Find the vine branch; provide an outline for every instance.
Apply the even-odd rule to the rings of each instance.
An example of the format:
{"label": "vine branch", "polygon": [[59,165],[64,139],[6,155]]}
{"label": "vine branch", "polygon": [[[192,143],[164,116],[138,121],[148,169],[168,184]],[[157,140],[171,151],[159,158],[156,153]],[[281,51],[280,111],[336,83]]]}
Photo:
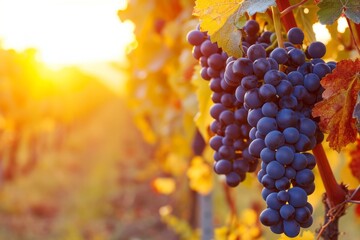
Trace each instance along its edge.
{"label": "vine branch", "polygon": [[352,38],[353,41],[359,55],[360,55],[360,49],[356,39],[355,36],[352,26],[352,25],[349,19],[346,17],[346,20],[351,34]]}
{"label": "vine branch", "polygon": [[328,201],[330,207],[334,207],[344,201],[345,199],[346,194],[344,190],[337,182],[331,168],[325,152],[323,146],[319,143],[313,150],[314,156],[315,154],[317,164],[322,181],[324,185],[327,197],[327,201]]}
{"label": "vine branch", "polygon": [[302,0],[302,1],[296,4],[292,5],[288,7],[282,11],[281,10],[280,16],[282,17],[289,13],[290,12],[294,9],[300,6],[308,1],[309,0]]}
{"label": "vine branch", "polygon": [[274,7],[272,7],[272,11],[274,24],[275,31],[277,39],[278,45],[279,47],[284,48],[284,42],[282,37],[281,28],[280,13],[278,8]]}
{"label": "vine branch", "polygon": [[225,194],[226,199],[228,206],[229,206],[232,219],[235,218],[236,218],[237,214],[237,210],[235,202],[231,194],[230,187],[226,185],[226,182],[225,184],[224,182],[223,187]]}
{"label": "vine branch", "polygon": [[[281,18],[281,20],[287,32],[288,31],[293,27],[296,27],[297,24],[296,23],[294,16],[292,12],[288,12],[288,13],[283,15]],[[280,12],[283,11],[291,6],[289,0],[276,0],[276,3],[278,8]]]}

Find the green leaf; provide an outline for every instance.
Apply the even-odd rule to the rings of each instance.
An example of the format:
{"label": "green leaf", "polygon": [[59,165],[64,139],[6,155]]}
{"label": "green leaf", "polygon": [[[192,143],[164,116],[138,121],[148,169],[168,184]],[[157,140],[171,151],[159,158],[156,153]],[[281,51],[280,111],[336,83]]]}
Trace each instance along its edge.
{"label": "green leaf", "polygon": [[321,9],[317,12],[320,23],[324,24],[329,25],[333,24],[340,16],[344,9],[344,11],[345,15],[354,22],[356,23],[360,23],[360,4],[358,0],[338,1],[340,0],[322,0],[317,6]]}
{"label": "green leaf", "polygon": [[354,22],[358,24],[360,23],[360,2],[357,0],[351,0],[353,1],[348,1],[346,5],[345,15]]}
{"label": "green leaf", "polygon": [[243,14],[247,11],[249,15],[253,15],[258,12],[261,13],[265,12],[268,8],[272,6],[276,6],[276,1],[274,0],[245,0],[241,5],[239,9],[239,12]]}
{"label": "green leaf", "polygon": [[318,12],[317,12],[319,20],[321,24],[325,24],[330,25],[334,23],[340,16],[342,12],[343,8],[343,6],[339,0],[322,0],[318,5],[319,9],[320,8]]}

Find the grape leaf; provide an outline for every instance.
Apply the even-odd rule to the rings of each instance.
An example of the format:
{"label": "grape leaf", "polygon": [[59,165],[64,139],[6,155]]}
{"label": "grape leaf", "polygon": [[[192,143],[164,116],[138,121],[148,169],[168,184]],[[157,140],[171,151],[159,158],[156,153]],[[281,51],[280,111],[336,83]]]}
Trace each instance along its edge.
{"label": "grape leaf", "polygon": [[199,17],[202,31],[206,31],[210,35],[213,42],[217,42],[218,46],[222,48],[228,55],[236,57],[241,57],[241,33],[238,29],[237,24],[240,22],[244,23],[243,18],[246,11],[251,15],[255,14],[257,12],[265,12],[268,7],[276,5],[275,0],[211,0],[213,1],[205,0],[196,0],[196,4],[194,8],[193,14]]}
{"label": "grape leaf", "polygon": [[321,80],[321,85],[326,89],[323,93],[323,100],[315,105],[312,114],[315,117],[320,117],[319,127],[324,132],[329,134],[326,140],[328,141],[330,147],[338,151],[349,143],[356,141],[357,131],[355,124],[355,120],[352,115],[356,102],[357,94],[360,89],[360,59],[356,59],[355,61],[347,60],[340,61],[332,73],[327,75]]}
{"label": "grape leaf", "polygon": [[343,12],[344,10],[344,14],[355,23],[360,23],[360,5],[358,1],[359,0],[349,0],[345,1],[337,0],[323,0],[318,4],[319,10],[317,14],[319,19],[320,23],[330,25],[334,23],[340,16]]}
{"label": "grape leaf", "polygon": [[192,82],[196,88],[196,93],[198,100],[198,113],[194,116],[195,123],[205,141],[207,142],[208,141],[210,137],[209,132],[208,130],[210,125],[213,120],[213,118],[209,115],[210,109],[213,104],[211,97],[211,91],[209,87],[209,83],[208,82],[203,80],[199,74],[200,70],[199,66],[195,68],[195,72],[193,76]]}
{"label": "grape leaf", "polygon": [[152,181],[152,186],[154,190],[158,193],[166,195],[173,193],[176,187],[176,184],[173,178],[158,177]]}
{"label": "grape leaf", "polygon": [[187,171],[187,175],[189,179],[190,183],[189,184],[191,189],[192,189],[198,192],[198,193],[206,195],[207,194],[211,191],[213,186],[212,177],[212,170],[211,168],[202,157],[198,156],[195,156],[192,160],[190,166]]}

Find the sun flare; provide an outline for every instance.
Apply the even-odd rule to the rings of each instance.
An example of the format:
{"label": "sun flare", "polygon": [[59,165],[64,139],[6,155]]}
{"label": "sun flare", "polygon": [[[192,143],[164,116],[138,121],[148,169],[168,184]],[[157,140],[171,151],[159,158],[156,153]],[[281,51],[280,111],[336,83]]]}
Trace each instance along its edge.
{"label": "sun flare", "polygon": [[0,42],[3,48],[12,48],[18,50],[23,50],[27,48],[33,48],[37,49],[41,60],[50,65],[57,65],[80,64],[104,61],[119,61],[124,57],[126,47],[133,39],[132,30],[134,26],[130,23],[121,23],[117,16],[117,10],[126,7],[126,0],[45,0],[0,0]]}

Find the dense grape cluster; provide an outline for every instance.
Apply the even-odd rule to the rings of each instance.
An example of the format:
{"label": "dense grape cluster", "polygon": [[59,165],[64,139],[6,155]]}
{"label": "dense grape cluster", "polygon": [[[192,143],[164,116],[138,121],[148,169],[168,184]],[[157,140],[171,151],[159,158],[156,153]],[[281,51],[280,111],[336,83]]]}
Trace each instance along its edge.
{"label": "dense grape cluster", "polygon": [[216,151],[214,157],[215,161],[214,168],[216,173],[226,175],[227,183],[231,186],[236,186],[245,176],[245,172],[254,171],[257,165],[258,159],[261,159],[261,167],[258,172],[258,180],[263,186],[262,196],[266,203],[267,207],[260,215],[260,221],[274,232],[278,234],[283,233],[290,237],[298,236],[301,227],[306,228],[312,225],[312,207],[308,200],[308,195],[312,194],[315,189],[313,169],[316,164],[315,157],[307,151],[311,150],[323,140],[323,133],[319,130],[316,120],[312,118],[311,111],[315,103],[321,100],[323,89],[319,81],[336,67],[336,62],[325,63],[321,58],[325,55],[326,49],[324,44],[320,42],[313,42],[303,50],[304,32],[298,28],[293,28],[288,31],[284,48],[279,47],[273,48],[275,36],[273,32],[265,31],[259,34],[260,26],[255,20],[248,20],[244,27],[245,35],[242,40],[243,57],[239,58],[229,57],[218,48],[216,44],[211,42],[206,34],[196,29],[188,34],[188,41],[194,46],[193,53],[202,66],[201,75],[205,80],[210,80],[210,87],[213,92],[212,99],[214,104],[210,111],[211,116],[215,119],[210,129],[216,134],[210,141],[210,146]]}
{"label": "dense grape cluster", "polygon": [[[227,63],[233,58],[228,58],[227,54],[220,49],[216,43],[212,43],[206,33],[197,30],[193,30],[187,34],[188,42],[193,45],[193,55],[199,62],[202,67],[200,73],[203,79],[209,80],[210,89],[214,92],[211,97],[214,104],[209,111],[214,120],[210,127],[212,132],[215,134],[210,140],[210,145],[215,151],[214,157],[215,161],[214,166],[214,171],[218,174],[225,175],[227,184],[234,187],[246,178],[246,172],[253,172],[257,169],[258,159],[249,154],[248,150],[250,125],[247,122],[247,115],[248,111],[244,108],[243,104],[236,99],[235,94],[237,84],[228,84],[227,79],[233,79],[233,77],[226,75],[231,73],[225,70]],[[238,82],[242,79],[238,77]]]}

